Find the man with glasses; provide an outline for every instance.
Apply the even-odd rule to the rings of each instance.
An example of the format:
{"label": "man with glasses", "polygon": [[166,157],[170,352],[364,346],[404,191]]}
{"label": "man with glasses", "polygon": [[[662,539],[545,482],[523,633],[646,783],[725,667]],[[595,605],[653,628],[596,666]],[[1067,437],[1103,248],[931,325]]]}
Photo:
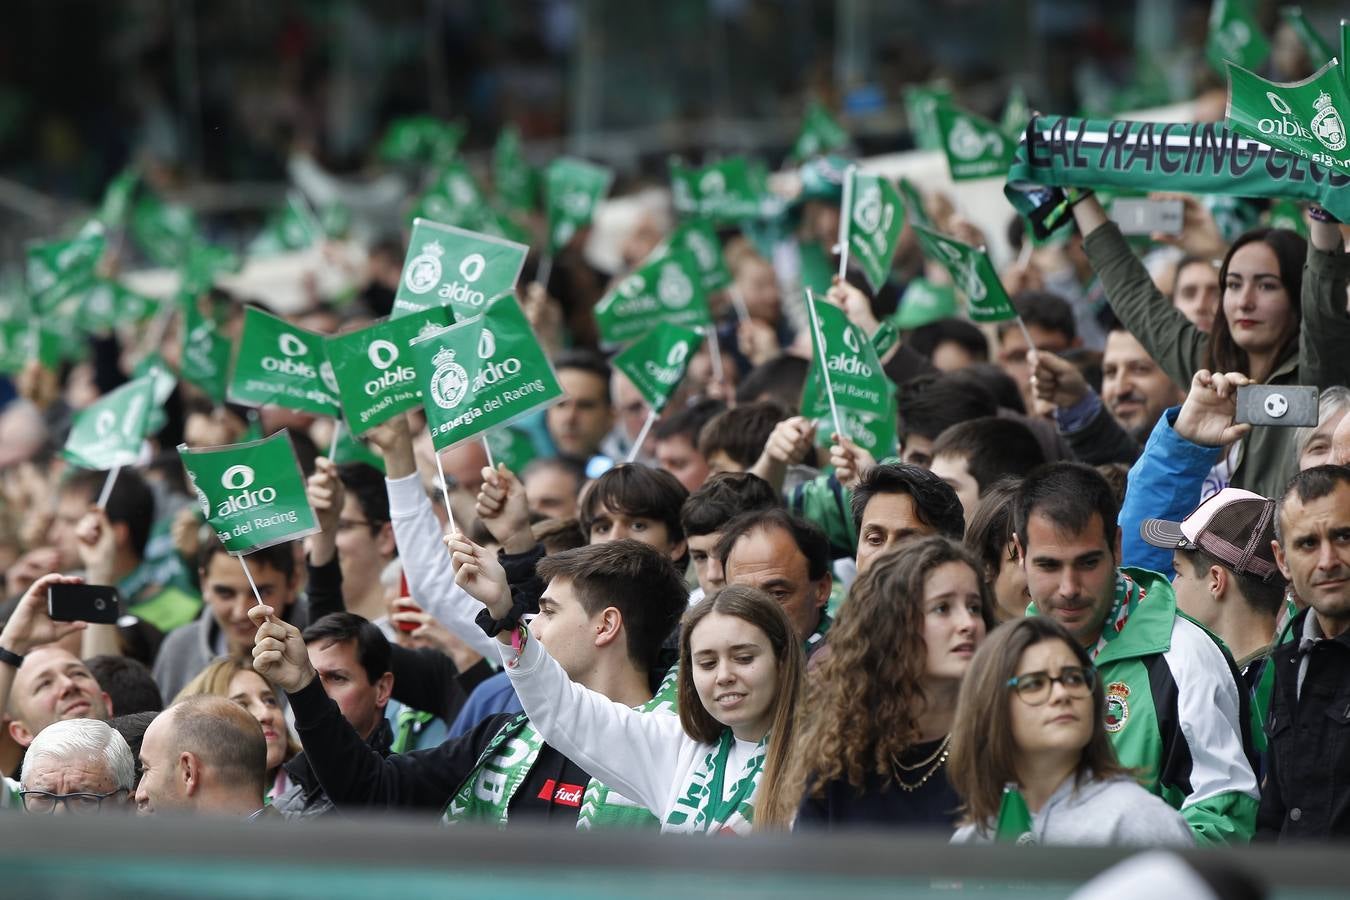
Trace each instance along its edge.
{"label": "man with glasses", "polygon": [[382,619],[387,613],[384,588],[380,575],[397,554],[384,477],[375,467],[364,463],[337,465],[321,457],[307,483],[309,498],[317,513],[322,530],[307,540],[310,584],[326,584],[338,573],[331,568],[335,560],[341,575],[341,592],[345,609],[372,622]]}
{"label": "man with glasses", "polygon": [[28,748],[22,768],[19,795],[24,810],[31,814],[91,814],[103,811],[125,811],[134,785],[134,760],[127,744],[120,734],[103,721],[80,718],[54,723],[42,731]]}
{"label": "man with glasses", "polygon": [[1183,814],[1201,844],[1247,842],[1254,832],[1259,793],[1253,771],[1246,696],[1228,653],[1205,630],[1177,612],[1176,598],[1165,576],[1148,570],[1118,567],[1121,540],[1115,496],[1105,479],[1091,467],[1075,463],[1056,463],[1033,470],[1021,483],[1014,506],[1014,537],[1033,603],[1029,613],[1050,616],[1064,626],[1092,656],[1106,695],[1105,726],[1121,763],[1140,772],[1142,783]]}

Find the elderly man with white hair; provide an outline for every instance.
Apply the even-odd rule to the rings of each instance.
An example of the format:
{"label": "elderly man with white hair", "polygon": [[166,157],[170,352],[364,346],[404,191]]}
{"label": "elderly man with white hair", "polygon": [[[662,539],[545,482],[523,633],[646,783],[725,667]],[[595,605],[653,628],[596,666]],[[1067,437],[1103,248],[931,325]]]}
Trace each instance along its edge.
{"label": "elderly man with white hair", "polygon": [[29,746],[22,766],[18,794],[24,809],[31,814],[92,813],[103,811],[129,811],[129,798],[134,788],[134,759],[125,739],[105,722],[93,719],[79,718],[53,723],[41,731]]}

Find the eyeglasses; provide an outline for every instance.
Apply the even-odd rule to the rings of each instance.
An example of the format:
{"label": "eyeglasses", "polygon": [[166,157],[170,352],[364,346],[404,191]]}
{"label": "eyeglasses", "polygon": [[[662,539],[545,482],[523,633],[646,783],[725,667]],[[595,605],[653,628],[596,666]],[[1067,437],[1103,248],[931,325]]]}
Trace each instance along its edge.
{"label": "eyeglasses", "polygon": [[25,811],[29,813],[52,814],[58,805],[64,806],[66,812],[73,814],[84,814],[97,812],[105,800],[127,792],[127,788],[120,788],[104,794],[78,792],[66,794],[58,794],[37,790],[21,790],[20,794]]}
{"label": "eyeglasses", "polygon": [[1059,676],[1051,676],[1047,671],[1036,671],[1013,677],[1008,680],[1007,685],[1026,703],[1033,706],[1044,704],[1050,697],[1052,684],[1059,683],[1071,697],[1082,697],[1090,694],[1095,686],[1097,674],[1095,669],[1075,666],[1066,666],[1061,669]]}

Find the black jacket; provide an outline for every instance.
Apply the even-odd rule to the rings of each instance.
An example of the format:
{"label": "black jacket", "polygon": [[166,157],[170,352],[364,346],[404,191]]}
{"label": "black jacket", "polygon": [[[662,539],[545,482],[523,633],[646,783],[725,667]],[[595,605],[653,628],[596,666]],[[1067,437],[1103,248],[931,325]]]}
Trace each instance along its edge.
{"label": "black jacket", "polygon": [[[305,753],[301,752],[283,765],[291,784],[286,793],[274,801],[273,806],[288,819],[313,817],[326,814],[334,808],[334,803],[325,792]],[[380,758],[388,757],[393,739],[393,731],[386,718],[381,720],[364,744],[367,752],[377,754]],[[348,725],[349,732],[360,741],[354,730]],[[319,685],[317,677],[312,686]],[[329,700],[336,710],[336,704]],[[323,693],[321,685],[317,689]]]}

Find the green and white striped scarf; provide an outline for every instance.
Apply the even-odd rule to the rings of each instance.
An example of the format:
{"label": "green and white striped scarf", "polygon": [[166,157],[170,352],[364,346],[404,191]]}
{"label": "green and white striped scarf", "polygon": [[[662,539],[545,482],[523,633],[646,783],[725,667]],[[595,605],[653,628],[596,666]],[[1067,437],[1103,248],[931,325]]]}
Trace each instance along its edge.
{"label": "green and white striped scarf", "polygon": [[762,772],[766,754],[768,736],[760,740],[730,789],[725,787],[734,735],[729,728],[722,733],[717,744],[710,748],[701,765],[694,771],[674,807],[668,814],[662,826],[663,831],[675,833],[747,834],[752,830],[754,797]]}

